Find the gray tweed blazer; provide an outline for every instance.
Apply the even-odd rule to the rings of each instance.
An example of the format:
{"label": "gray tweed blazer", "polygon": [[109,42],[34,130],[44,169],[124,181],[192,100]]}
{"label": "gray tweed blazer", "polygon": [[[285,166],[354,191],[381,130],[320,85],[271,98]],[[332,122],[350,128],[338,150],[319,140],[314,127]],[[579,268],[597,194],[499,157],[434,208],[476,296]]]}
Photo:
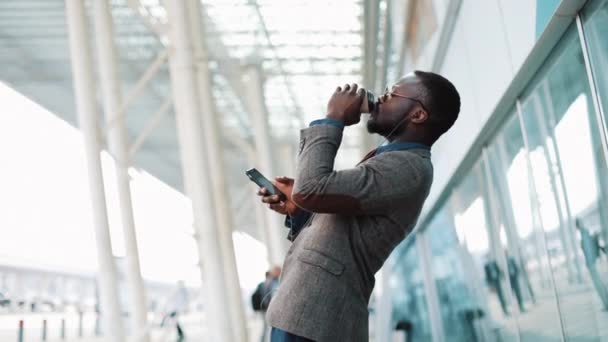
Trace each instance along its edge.
{"label": "gray tweed blazer", "polygon": [[266,316],[271,326],[319,342],[355,342],[368,340],[368,304],[375,281],[374,276],[392,251],[408,234],[414,227],[431,186],[433,174],[429,151],[422,149],[386,152],[366,159],[354,168],[341,171],[334,171],[334,160],[342,138],[342,129],[329,125],[317,125],[302,130],[299,158],[293,193],[294,202],[302,208],[314,213],[308,226],[301,231],[289,249],[284,264],[279,289],[274,295]]}

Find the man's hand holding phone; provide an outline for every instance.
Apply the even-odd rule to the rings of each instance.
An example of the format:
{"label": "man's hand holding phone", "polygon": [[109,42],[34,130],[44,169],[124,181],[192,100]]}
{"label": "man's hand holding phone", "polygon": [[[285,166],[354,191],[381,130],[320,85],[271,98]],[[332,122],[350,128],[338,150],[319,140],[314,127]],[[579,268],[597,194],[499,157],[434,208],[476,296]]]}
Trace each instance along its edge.
{"label": "man's hand holding phone", "polygon": [[298,213],[299,209],[292,200],[292,193],[294,182],[293,178],[283,177],[278,177],[271,183],[287,198],[282,198],[278,195],[271,195],[267,188],[262,188],[257,192],[258,196],[261,196],[261,201],[269,205],[269,208],[281,214],[286,215],[293,216]]}

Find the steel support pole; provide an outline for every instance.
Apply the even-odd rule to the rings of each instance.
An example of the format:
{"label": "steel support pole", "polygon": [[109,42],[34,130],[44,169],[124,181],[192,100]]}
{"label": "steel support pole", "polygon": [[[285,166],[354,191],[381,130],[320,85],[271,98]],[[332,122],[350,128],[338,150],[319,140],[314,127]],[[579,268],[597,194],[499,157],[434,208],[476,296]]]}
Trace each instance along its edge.
{"label": "steel support pole", "polygon": [[[265,104],[264,83],[261,66],[257,65],[247,65],[245,72],[248,79],[246,83],[250,85],[247,89],[249,97],[249,107],[252,117],[251,121],[253,126],[255,143],[259,165],[255,165],[265,176],[271,179],[277,176],[273,155],[276,155],[278,150],[273,146],[268,119],[268,111]],[[282,265],[285,254],[284,245],[282,241],[287,234],[280,235],[287,232],[281,227],[278,216],[270,210],[266,210],[266,228],[267,246],[269,253],[269,257],[271,264]]]}
{"label": "steel support pole", "polygon": [[66,12],[74,87],[79,124],[83,135],[91,200],[96,238],[99,268],[99,285],[102,319],[104,326],[104,334],[107,340],[120,342],[125,340],[117,286],[116,267],[112,253],[102,172],[100,154],[101,149],[98,126],[98,116],[94,85],[95,81],[92,66],[92,58],[90,52],[87,19],[83,1],[77,0],[66,0]]}
{"label": "steel support pole", "polygon": [[222,148],[221,123],[216,111],[212,90],[212,80],[208,65],[208,49],[205,42],[204,26],[202,21],[200,0],[187,0],[188,12],[190,16],[190,23],[198,89],[200,110],[204,124],[202,125],[207,156],[213,202],[212,208],[215,210],[219,239],[224,267],[223,275],[226,282],[226,289],[229,300],[226,304],[231,316],[231,324],[233,336],[232,341],[247,342],[247,328],[240,285],[232,236],[234,226],[230,209],[229,191],[225,177],[226,173]]}
{"label": "steel support pole", "polygon": [[188,9],[184,1],[166,0],[164,4],[167,11],[171,47],[170,62],[170,72],[176,116],[177,130],[185,189],[191,200],[198,247],[205,300],[206,321],[209,333],[208,341],[228,341],[232,340],[230,311],[226,310],[225,303],[230,303],[229,295],[223,275],[225,271],[222,262],[223,255],[219,244],[220,238],[216,225],[215,215],[209,194],[211,188],[208,182],[208,166],[203,140],[203,126],[196,77],[196,70],[193,55]]}
{"label": "steel support pole", "polygon": [[141,273],[130,186],[130,178],[128,173],[129,157],[129,147],[124,115],[121,114],[122,98],[114,37],[113,23],[109,0],[98,0],[93,2],[96,49],[98,58],[100,85],[102,89],[103,103],[107,124],[114,121],[115,125],[111,127],[107,133],[109,148],[115,160],[115,167],[117,182],[117,188],[125,246],[126,278],[130,302],[131,322],[135,341],[146,342],[149,338],[146,328],[147,312],[145,289]]}

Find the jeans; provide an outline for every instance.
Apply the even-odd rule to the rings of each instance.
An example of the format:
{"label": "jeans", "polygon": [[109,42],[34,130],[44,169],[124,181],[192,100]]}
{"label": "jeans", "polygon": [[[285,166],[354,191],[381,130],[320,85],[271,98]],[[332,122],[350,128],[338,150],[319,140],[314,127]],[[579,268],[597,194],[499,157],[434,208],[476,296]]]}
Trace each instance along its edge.
{"label": "jeans", "polygon": [[311,340],[306,338],[291,334],[291,333],[272,327],[271,334],[271,342],[315,342]]}

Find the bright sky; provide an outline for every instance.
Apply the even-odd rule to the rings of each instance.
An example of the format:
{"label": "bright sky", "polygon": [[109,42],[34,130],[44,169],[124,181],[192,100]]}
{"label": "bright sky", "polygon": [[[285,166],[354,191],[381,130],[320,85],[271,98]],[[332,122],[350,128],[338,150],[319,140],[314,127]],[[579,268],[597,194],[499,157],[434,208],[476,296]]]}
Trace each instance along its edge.
{"label": "bright sky", "polygon": [[[79,131],[0,82],[0,172],[0,231],[3,241],[0,245],[0,263],[78,272],[95,272],[97,267],[96,250],[83,145]],[[192,217],[189,199],[145,172],[131,169],[133,202],[143,277],[147,279],[172,283],[182,280],[193,286],[200,284],[197,249],[193,238]],[[268,266],[266,260],[266,247],[245,233],[234,233],[233,238],[242,288],[251,290],[261,281]],[[115,256],[125,255],[112,158],[103,152],[102,157],[113,249]]]}

